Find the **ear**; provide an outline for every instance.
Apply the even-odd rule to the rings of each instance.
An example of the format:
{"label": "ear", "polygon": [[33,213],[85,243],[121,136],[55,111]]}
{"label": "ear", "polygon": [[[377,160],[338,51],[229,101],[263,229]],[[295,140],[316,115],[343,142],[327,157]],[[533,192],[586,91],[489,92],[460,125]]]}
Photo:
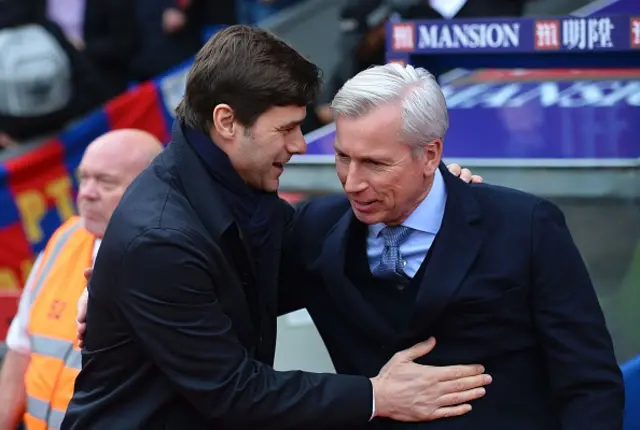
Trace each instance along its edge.
{"label": "ear", "polygon": [[235,122],[235,114],[232,108],[226,104],[219,104],[215,106],[212,115],[213,128],[223,139],[231,139],[237,131],[237,128]]}
{"label": "ear", "polygon": [[442,157],[443,144],[441,139],[436,139],[423,147],[423,155],[425,174],[429,176],[433,175],[438,168],[441,161]]}

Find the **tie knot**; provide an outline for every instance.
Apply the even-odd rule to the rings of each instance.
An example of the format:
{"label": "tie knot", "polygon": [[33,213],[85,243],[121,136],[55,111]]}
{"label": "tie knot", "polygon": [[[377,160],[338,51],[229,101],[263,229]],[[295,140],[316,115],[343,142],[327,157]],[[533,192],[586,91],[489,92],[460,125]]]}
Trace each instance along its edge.
{"label": "tie knot", "polygon": [[396,226],[392,226],[386,227],[380,231],[384,239],[386,246],[399,246],[408,236],[411,233],[412,229],[408,227],[401,225]]}

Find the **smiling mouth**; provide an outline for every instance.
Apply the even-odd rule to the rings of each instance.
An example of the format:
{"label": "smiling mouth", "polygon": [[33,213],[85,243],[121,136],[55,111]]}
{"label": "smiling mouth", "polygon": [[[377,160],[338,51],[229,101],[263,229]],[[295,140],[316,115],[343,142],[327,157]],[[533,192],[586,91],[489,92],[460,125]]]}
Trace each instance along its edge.
{"label": "smiling mouth", "polygon": [[375,204],[375,199],[374,201],[370,201],[366,202],[362,201],[355,201],[356,204],[360,206],[364,206],[364,207],[372,205],[374,202]]}

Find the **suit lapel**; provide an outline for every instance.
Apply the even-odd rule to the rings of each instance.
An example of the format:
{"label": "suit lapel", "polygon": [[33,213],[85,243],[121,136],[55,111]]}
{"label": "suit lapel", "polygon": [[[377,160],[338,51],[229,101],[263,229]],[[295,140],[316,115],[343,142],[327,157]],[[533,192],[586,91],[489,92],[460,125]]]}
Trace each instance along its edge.
{"label": "suit lapel", "polygon": [[354,228],[357,221],[350,207],[325,239],[320,257],[311,269],[320,273],[326,289],[332,297],[334,302],[346,317],[366,333],[377,341],[387,343],[391,341],[397,334],[364,298],[345,274],[345,266],[350,228]]}
{"label": "suit lapel", "polygon": [[468,184],[450,174],[446,169],[441,166],[441,170],[444,178],[448,196],[442,225],[437,237],[417,296],[415,308],[409,323],[407,336],[412,340],[424,340],[419,337],[424,336],[430,326],[438,317],[450,301],[454,298],[466,275],[476,258],[480,249],[483,238],[479,224],[480,214],[480,208]]}

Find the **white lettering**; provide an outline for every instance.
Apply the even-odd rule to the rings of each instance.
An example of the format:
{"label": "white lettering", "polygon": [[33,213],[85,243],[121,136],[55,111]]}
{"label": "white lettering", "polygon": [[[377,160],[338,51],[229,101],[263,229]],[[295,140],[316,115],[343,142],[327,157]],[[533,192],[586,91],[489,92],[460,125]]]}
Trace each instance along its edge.
{"label": "white lettering", "polygon": [[612,36],[612,31],[614,28],[610,18],[593,18],[588,20],[588,34],[587,49],[593,49],[594,47],[605,48],[609,48],[613,47]]}
{"label": "white lettering", "polygon": [[568,19],[563,21],[563,34],[562,36],[563,46],[568,49],[591,50],[595,48],[609,48],[613,47],[612,36],[612,32],[614,28],[610,18],[591,18],[589,19]]}
{"label": "white lettering", "polygon": [[542,107],[576,108],[585,107],[611,107],[621,104],[634,107],[640,106],[640,82],[600,81],[577,81],[567,86],[563,83],[553,82],[544,82],[532,86],[525,83],[491,84],[486,83],[470,85],[458,88],[450,85],[443,87],[443,91],[447,100],[447,104],[450,109],[491,108],[518,108],[530,103],[535,103]]}
{"label": "white lettering", "polygon": [[420,25],[418,28],[418,48],[422,49],[429,48],[434,48],[438,49],[445,48],[498,48],[519,47],[519,41],[520,23],[479,23],[477,24],[454,24],[432,25]]}
{"label": "white lettering", "polygon": [[568,19],[563,21],[562,40],[562,45],[568,49],[578,49],[583,50],[586,46],[586,21],[583,19]]}

